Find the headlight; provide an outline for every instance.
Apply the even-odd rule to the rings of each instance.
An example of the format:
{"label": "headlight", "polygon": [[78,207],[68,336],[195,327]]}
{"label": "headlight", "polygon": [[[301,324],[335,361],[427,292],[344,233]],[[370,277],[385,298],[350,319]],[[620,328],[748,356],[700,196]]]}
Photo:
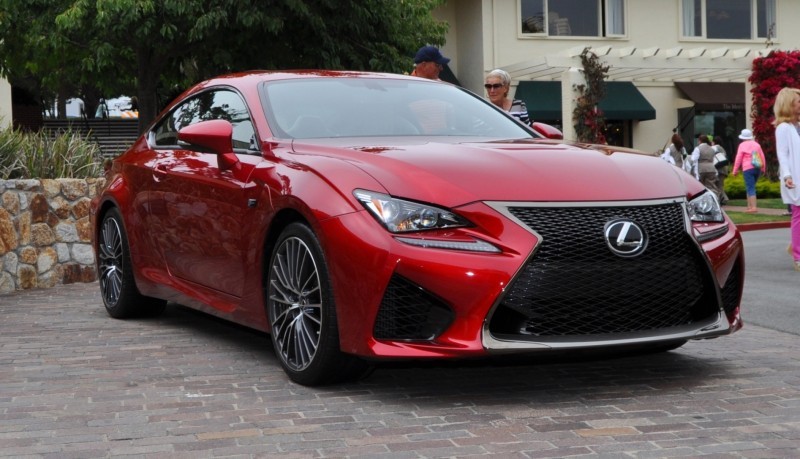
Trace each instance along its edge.
{"label": "headlight", "polygon": [[696,222],[723,222],[724,220],[721,207],[713,193],[707,191],[688,202],[688,211],[691,221]]}
{"label": "headlight", "polygon": [[468,226],[469,222],[450,211],[436,207],[395,198],[385,194],[362,190],[355,190],[354,194],[357,200],[380,222],[392,233],[397,233],[436,229]]}

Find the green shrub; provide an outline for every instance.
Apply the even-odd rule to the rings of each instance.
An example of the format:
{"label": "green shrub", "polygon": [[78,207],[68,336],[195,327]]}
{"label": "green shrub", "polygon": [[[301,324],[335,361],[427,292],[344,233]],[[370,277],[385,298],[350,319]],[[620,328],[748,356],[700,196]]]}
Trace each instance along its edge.
{"label": "green shrub", "polygon": [[[725,181],[725,191],[729,199],[746,199],[746,193],[743,176],[740,172],[736,177],[729,175]],[[766,176],[762,176],[756,183],[756,193],[759,198],[780,198],[780,182],[769,180]]]}
{"label": "green shrub", "polygon": [[67,131],[52,137],[45,132],[25,133],[11,129],[0,131],[0,179],[27,179],[84,178],[99,177],[103,170],[103,159],[98,145],[84,138],[80,134],[73,131]]}
{"label": "green shrub", "polygon": [[23,135],[17,131],[10,129],[0,130],[0,179],[5,179],[13,177],[16,171],[21,169],[20,157],[19,153],[22,149]]}

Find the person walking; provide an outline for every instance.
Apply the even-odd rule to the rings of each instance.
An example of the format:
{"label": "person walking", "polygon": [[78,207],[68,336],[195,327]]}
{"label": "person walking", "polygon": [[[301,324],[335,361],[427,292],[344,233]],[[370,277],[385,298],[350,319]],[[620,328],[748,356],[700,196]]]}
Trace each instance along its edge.
{"label": "person walking", "polygon": [[707,135],[700,135],[698,138],[698,145],[693,151],[691,156],[692,160],[696,165],[696,177],[701,183],[718,197],[720,196],[717,183],[717,172],[714,166],[714,150],[711,146]]}
{"label": "person walking", "polygon": [[679,168],[686,170],[684,166],[684,159],[687,155],[682,138],[677,132],[674,132],[670,140],[670,144],[664,151],[661,158]]}
{"label": "person walking", "polygon": [[792,88],[784,88],[779,91],[774,104],[776,151],[779,164],[779,176],[782,201],[791,208],[791,221],[790,226],[791,242],[788,249],[793,258],[795,271],[800,271],[800,192],[797,187],[796,178],[800,177],[800,90]]}
{"label": "person walking", "polygon": [[731,175],[736,176],[741,169],[744,179],[747,198],[747,207],[745,212],[749,213],[753,213],[757,212],[756,183],[760,176],[766,172],[766,167],[764,153],[759,143],[754,138],[751,130],[747,129],[743,129],[739,135],[739,139],[743,140],[738,147],[733,169]]}
{"label": "person walking", "polygon": [[719,191],[719,201],[720,205],[726,205],[729,199],[725,191],[725,181],[729,173],[729,161],[727,153],[720,143],[723,140],[718,136],[713,136],[709,135],[709,139],[715,152],[714,163],[717,173],[717,187]]}

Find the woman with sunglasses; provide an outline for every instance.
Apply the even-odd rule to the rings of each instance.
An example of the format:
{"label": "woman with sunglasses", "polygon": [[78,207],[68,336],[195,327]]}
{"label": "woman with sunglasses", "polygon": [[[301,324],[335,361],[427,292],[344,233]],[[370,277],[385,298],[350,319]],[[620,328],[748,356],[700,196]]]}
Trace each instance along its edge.
{"label": "woman with sunglasses", "polygon": [[494,69],[486,76],[484,86],[487,92],[489,100],[494,104],[519,120],[526,125],[530,125],[531,121],[527,109],[525,102],[521,100],[508,98],[511,81],[510,75],[505,71],[501,69]]}

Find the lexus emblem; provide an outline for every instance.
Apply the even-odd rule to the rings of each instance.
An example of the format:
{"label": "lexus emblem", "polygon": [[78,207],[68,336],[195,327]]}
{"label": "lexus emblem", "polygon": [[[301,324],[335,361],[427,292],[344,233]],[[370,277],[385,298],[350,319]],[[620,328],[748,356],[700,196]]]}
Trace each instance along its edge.
{"label": "lexus emblem", "polygon": [[635,222],[625,219],[617,219],[606,223],[604,234],[606,242],[612,253],[621,257],[634,257],[639,255],[644,252],[647,244],[647,240],[645,232]]}

